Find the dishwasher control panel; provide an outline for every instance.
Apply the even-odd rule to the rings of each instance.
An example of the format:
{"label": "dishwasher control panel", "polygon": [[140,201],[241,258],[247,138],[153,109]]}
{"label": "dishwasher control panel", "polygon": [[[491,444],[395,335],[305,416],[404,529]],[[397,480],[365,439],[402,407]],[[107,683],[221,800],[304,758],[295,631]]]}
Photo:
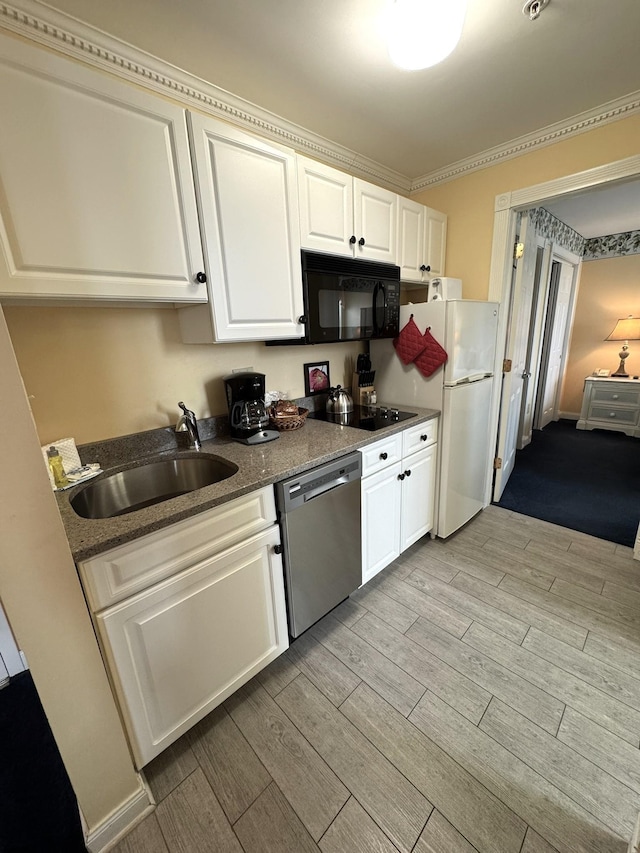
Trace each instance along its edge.
{"label": "dishwasher control panel", "polygon": [[356,452],[314,469],[299,476],[276,484],[276,495],[278,507],[281,512],[288,512],[319,496],[336,487],[361,478],[362,465],[360,452]]}

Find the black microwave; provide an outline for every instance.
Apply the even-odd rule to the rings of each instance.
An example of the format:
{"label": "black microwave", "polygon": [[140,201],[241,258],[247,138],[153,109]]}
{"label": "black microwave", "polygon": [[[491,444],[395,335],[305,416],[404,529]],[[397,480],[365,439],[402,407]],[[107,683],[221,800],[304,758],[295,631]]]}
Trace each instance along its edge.
{"label": "black microwave", "polygon": [[310,252],[303,250],[301,254],[304,303],[305,343],[328,343],[397,337],[399,330],[400,300],[400,268],[390,264]]}

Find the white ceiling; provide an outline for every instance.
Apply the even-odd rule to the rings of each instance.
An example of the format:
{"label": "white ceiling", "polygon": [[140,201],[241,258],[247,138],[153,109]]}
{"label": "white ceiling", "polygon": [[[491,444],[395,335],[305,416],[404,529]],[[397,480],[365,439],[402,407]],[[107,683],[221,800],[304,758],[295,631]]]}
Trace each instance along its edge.
{"label": "white ceiling", "polygon": [[553,202],[542,205],[559,219],[567,224],[584,237],[589,238],[621,233],[634,230],[640,230],[640,181],[635,181],[564,197]]}
{"label": "white ceiling", "polygon": [[[640,0],[551,0],[536,22],[522,15],[523,0],[470,0],[461,42],[450,57],[431,69],[410,73],[393,67],[386,54],[382,17],[389,0],[116,0],[53,0],[52,6],[235,94],[406,177],[412,183],[455,163],[633,93],[640,93]],[[586,238],[640,228],[640,183],[626,186],[569,199],[545,206]]]}
{"label": "white ceiling", "polygon": [[534,23],[522,14],[523,0],[470,0],[461,42],[450,58],[430,69],[410,73],[392,67],[386,52],[381,16],[390,0],[122,0],[53,0],[53,6],[337,143],[413,179],[640,89],[638,35],[640,28],[639,0],[552,0]]}

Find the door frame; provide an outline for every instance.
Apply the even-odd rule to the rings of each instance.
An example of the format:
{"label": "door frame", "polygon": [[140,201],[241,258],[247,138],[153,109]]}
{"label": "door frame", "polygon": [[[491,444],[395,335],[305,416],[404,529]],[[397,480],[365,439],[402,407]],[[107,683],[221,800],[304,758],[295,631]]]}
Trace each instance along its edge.
{"label": "door frame", "polygon": [[[519,212],[569,194],[575,194],[599,187],[640,177],[640,154],[634,156],[552,180],[520,189],[505,192],[496,196],[494,210],[494,227],[489,282],[488,301],[500,302],[502,309],[499,313],[498,336],[494,374],[496,378],[501,377],[506,347],[506,334],[508,327],[508,311],[503,309],[510,304],[511,293],[512,253],[515,240],[517,216]],[[490,433],[492,439],[492,448],[496,446],[498,435],[498,424],[500,407],[501,383],[495,380],[492,397]],[[491,455],[484,503],[490,504],[493,486],[493,459]]]}

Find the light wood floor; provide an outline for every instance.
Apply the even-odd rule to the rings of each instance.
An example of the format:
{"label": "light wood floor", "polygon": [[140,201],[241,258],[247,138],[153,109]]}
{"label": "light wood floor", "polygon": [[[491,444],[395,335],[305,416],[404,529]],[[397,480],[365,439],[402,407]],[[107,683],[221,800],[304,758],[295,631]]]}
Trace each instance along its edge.
{"label": "light wood floor", "polygon": [[491,506],[447,542],[424,539],[305,634],[282,656],[149,766],[146,775],[158,803],[156,811],[115,847],[118,853],[195,853],[237,851],[364,853],[625,853],[640,807],[640,567],[630,549]]}

